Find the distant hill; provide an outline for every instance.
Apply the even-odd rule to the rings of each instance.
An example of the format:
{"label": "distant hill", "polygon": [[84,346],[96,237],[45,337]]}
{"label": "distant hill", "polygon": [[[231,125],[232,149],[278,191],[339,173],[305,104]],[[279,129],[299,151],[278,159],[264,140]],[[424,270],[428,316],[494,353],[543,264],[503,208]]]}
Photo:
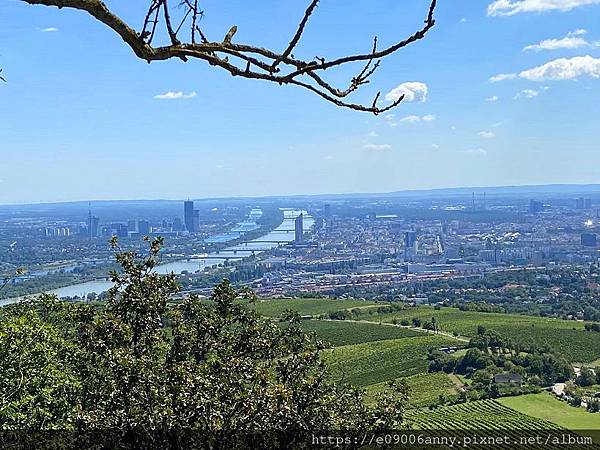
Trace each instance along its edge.
{"label": "distant hill", "polygon": [[[485,192],[488,197],[537,197],[546,198],[554,196],[567,197],[587,196],[600,198],[600,184],[551,184],[545,185],[465,187],[430,189],[409,190],[381,193],[304,194],[279,196],[247,197],[231,197],[194,199],[200,208],[222,204],[245,204],[252,200],[258,204],[289,199],[297,202],[303,199],[312,200],[330,200],[384,198],[462,198],[471,196],[474,192],[479,196]],[[180,210],[183,199],[177,200],[157,199],[153,200],[146,199],[142,200],[112,200],[92,201],[92,210],[101,213],[105,210],[134,209],[139,212],[155,211],[165,209],[174,213]],[[0,214],[4,212],[15,212],[39,214],[45,212],[54,214],[57,210],[79,215],[88,211],[88,201],[45,203],[21,205],[14,204],[0,205]]]}

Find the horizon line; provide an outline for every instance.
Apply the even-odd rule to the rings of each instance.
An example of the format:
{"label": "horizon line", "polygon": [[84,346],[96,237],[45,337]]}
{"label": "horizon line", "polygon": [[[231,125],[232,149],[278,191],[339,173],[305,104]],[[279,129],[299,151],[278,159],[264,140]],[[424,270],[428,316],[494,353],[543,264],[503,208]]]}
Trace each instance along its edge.
{"label": "horizon line", "polygon": [[192,201],[229,200],[250,200],[317,197],[341,197],[364,196],[388,196],[396,194],[401,195],[425,193],[437,193],[447,191],[463,191],[468,194],[480,192],[485,194],[488,190],[492,191],[504,189],[551,188],[597,188],[600,194],[600,182],[598,183],[561,183],[509,185],[469,186],[404,189],[384,192],[380,191],[348,192],[307,194],[281,194],[238,196],[219,196],[197,197],[186,196],[185,198],[151,198],[89,199],[62,200],[42,201],[22,202],[0,203],[0,207],[5,206],[22,206],[68,204],[85,203],[122,202],[178,202],[187,199]]}

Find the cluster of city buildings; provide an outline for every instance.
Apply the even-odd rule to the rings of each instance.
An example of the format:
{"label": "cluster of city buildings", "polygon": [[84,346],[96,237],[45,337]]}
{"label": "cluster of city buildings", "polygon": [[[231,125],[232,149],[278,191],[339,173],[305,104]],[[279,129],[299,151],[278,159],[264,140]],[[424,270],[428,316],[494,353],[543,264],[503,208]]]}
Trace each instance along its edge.
{"label": "cluster of city buildings", "polygon": [[200,230],[199,211],[195,209],[193,201],[184,201],[183,218],[177,217],[171,220],[164,219],[155,223],[151,224],[149,220],[141,219],[138,220],[130,219],[124,222],[112,222],[102,223],[100,217],[92,214],[92,210],[90,205],[87,219],[83,222],[75,223],[67,225],[61,224],[42,227],[44,237],[67,237],[73,235],[84,236],[90,238],[106,238],[114,236],[121,238],[148,236],[154,234],[160,234],[164,236],[175,235],[186,233],[198,233]]}
{"label": "cluster of city buildings", "polygon": [[[266,245],[265,249],[251,253],[245,248],[232,252],[231,258],[207,267],[201,272],[224,269],[246,273],[252,278],[243,280],[263,295],[283,295],[299,292],[329,292],[342,288],[388,286],[391,290],[395,285],[433,279],[482,276],[490,272],[515,267],[598,263],[600,252],[597,237],[600,221],[592,198],[528,200],[516,199],[476,202],[474,197],[466,204],[450,199],[435,202],[416,200],[409,204],[386,200],[361,201],[350,200],[333,204],[307,200],[306,212],[290,219],[294,227],[284,230],[293,234],[293,239],[278,238],[276,247],[268,240],[253,246]],[[183,202],[182,216],[171,219],[146,219],[119,221],[103,221],[89,210],[86,220],[73,223],[58,220],[44,224],[42,237],[88,237],[88,248],[77,243],[68,244],[72,239],[59,241],[64,255],[84,255],[104,261],[113,256],[105,250],[106,242],[98,238],[158,235],[178,238],[169,240],[165,250],[171,258],[187,258],[206,253],[206,245],[227,243],[257,229],[263,210],[256,208],[233,221],[216,218],[200,221],[200,212],[190,200]],[[38,222],[15,222],[6,222],[11,229],[7,242],[14,246],[20,229],[36,229]],[[34,248],[46,251],[42,244]],[[201,277],[201,273],[188,275]]]}
{"label": "cluster of city buildings", "polygon": [[[464,219],[445,220],[445,214],[431,214],[431,218],[409,218],[394,214],[334,215],[328,203],[312,214],[316,217],[315,225],[305,238],[302,231],[297,235],[296,244],[279,247],[254,264],[261,264],[267,271],[262,277],[253,281],[253,286],[264,295],[274,295],[305,291],[326,292],[342,287],[365,286],[381,284],[390,285],[434,278],[447,278],[481,276],[488,272],[523,266],[537,266],[580,263],[597,263],[600,255],[597,238],[598,218],[591,199],[577,198],[570,205],[545,203],[533,199],[528,206],[497,205],[490,207],[477,205],[464,209]],[[489,220],[474,217],[489,213]]]}

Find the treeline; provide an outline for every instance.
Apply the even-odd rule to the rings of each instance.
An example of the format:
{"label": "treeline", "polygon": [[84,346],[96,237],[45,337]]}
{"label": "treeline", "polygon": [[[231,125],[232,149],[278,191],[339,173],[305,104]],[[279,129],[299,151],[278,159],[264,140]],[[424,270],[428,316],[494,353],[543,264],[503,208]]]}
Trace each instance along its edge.
{"label": "treeline", "polygon": [[436,280],[425,283],[420,289],[421,295],[428,297],[430,303],[442,302],[461,308],[467,308],[472,304],[493,306],[499,308],[501,312],[568,319],[576,318],[591,321],[600,321],[600,290],[598,286],[600,271],[597,266],[592,265],[587,267],[562,267],[553,269],[508,271],[489,274],[482,278],[472,279]]}
{"label": "treeline", "polygon": [[[432,349],[428,354],[430,372],[441,372],[459,374],[471,379],[472,383],[467,394],[469,399],[493,398],[505,395],[515,395],[534,391],[539,387],[550,386],[559,382],[565,382],[573,378],[574,372],[568,361],[555,355],[547,349],[528,346],[503,338],[495,332],[486,330],[484,326],[479,326],[477,336],[470,340],[466,353],[460,357],[438,350]],[[495,382],[495,375],[506,374],[508,382]]]}

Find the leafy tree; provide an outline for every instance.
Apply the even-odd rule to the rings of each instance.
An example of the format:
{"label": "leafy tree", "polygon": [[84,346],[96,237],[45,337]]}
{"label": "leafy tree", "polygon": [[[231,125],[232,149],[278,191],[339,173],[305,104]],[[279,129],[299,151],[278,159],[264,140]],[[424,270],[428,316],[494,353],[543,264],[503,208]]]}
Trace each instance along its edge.
{"label": "leafy tree", "polygon": [[598,399],[590,399],[587,403],[587,411],[591,413],[595,413],[600,412],[600,400]]}
{"label": "leafy tree", "polygon": [[568,402],[571,406],[576,407],[580,407],[582,403],[582,398],[579,394],[575,394],[569,398]]}
{"label": "leafy tree", "polygon": [[107,305],[100,307],[59,301],[50,296],[2,309],[0,318],[0,428],[14,430],[44,430],[59,429],[83,432],[112,429],[121,431],[110,437],[116,440],[133,436],[154,442],[165,448],[181,444],[181,430],[203,434],[203,441],[216,448],[230,448],[242,432],[268,431],[281,433],[263,433],[268,445],[285,445],[292,431],[303,432],[339,429],[395,429],[404,427],[404,408],[407,398],[407,387],[401,383],[390,386],[374,403],[364,401],[363,393],[347,385],[332,381],[320,356],[323,344],[300,330],[298,315],[287,314],[279,324],[263,318],[249,306],[254,300],[254,294],[246,290],[238,291],[226,280],[216,286],[210,300],[189,296],[180,301],[172,300],[179,288],[174,275],[160,276],[155,270],[162,241],[159,237],[151,242],[149,254],[142,258],[134,252],[120,252],[117,257],[122,271],[112,273],[113,288],[109,291]]}
{"label": "leafy tree", "polygon": [[492,374],[489,370],[485,369],[481,369],[479,370],[478,370],[473,374],[472,379],[473,383],[478,383],[486,387],[487,387],[491,384],[492,380]]}
{"label": "leafy tree", "polygon": [[484,369],[494,364],[493,363],[489,355],[486,354],[475,348],[470,348],[462,358],[460,358],[456,365],[455,371],[456,373],[465,374],[469,372],[469,369]]}
{"label": "leafy tree", "polygon": [[79,400],[82,389],[81,379],[74,369],[76,360],[83,356],[76,346],[64,339],[56,328],[42,320],[35,311],[31,310],[15,317],[10,317],[0,321],[0,409],[0,428],[17,429],[70,429],[75,422],[80,404]]}
{"label": "leafy tree", "polygon": [[431,350],[428,357],[430,362],[429,363],[429,372],[436,372],[443,371],[447,373],[453,373],[456,363],[456,358],[441,351],[437,350]]}
{"label": "leafy tree", "polygon": [[591,369],[587,368],[583,368],[580,373],[576,380],[576,384],[582,387],[586,387],[594,385],[596,382],[596,374]]}
{"label": "leafy tree", "polygon": [[493,383],[492,383],[490,387],[490,394],[489,394],[491,398],[497,398],[501,396],[501,393],[499,388],[497,384]]}

